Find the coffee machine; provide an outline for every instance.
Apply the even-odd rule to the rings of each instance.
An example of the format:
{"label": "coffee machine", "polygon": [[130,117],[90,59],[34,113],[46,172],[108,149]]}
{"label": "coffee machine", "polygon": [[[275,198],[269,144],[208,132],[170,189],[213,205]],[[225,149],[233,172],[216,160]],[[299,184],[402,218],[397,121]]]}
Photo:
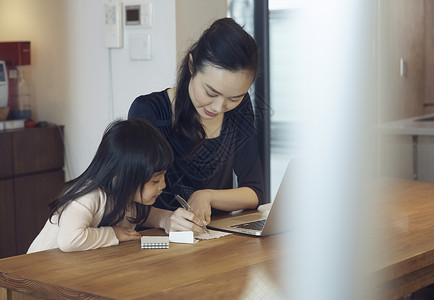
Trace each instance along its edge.
{"label": "coffee machine", "polygon": [[5,69],[6,76],[5,81],[8,86],[8,96],[7,105],[10,109],[9,115],[8,119],[23,119],[28,120],[31,118],[30,101],[30,96],[27,84],[24,80],[24,74],[25,66],[29,66],[31,64],[30,49],[30,41],[18,41],[16,42],[0,42],[0,61],[4,61],[6,66]]}

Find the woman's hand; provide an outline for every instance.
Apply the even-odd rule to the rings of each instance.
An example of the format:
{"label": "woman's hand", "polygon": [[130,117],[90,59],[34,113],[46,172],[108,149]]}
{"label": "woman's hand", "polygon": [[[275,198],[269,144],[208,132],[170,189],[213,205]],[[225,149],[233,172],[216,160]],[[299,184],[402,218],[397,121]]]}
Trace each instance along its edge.
{"label": "woman's hand", "polygon": [[114,226],[112,227],[119,242],[123,242],[133,240],[137,240],[141,238],[141,236],[138,232],[133,229],[128,228],[119,226]]}
{"label": "woman's hand", "polygon": [[203,226],[207,224],[204,221],[200,219],[194,214],[182,208],[178,208],[177,210],[169,214],[165,215],[163,225],[162,227],[164,228],[166,233],[177,231],[192,231],[198,233],[203,233],[202,225]]}
{"label": "woman's hand", "polygon": [[193,211],[200,219],[205,220],[206,224],[209,224],[211,220],[211,195],[212,191],[210,190],[198,190],[193,193],[189,199],[188,202],[190,206]]}

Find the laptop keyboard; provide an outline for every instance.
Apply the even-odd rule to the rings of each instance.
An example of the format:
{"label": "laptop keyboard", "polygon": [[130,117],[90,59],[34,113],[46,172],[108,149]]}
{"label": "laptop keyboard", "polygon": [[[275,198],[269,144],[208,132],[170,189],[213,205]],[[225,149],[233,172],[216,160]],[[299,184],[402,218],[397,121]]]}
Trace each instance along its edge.
{"label": "laptop keyboard", "polygon": [[259,220],[251,222],[242,223],[240,224],[230,226],[232,227],[246,229],[251,229],[260,231],[263,229],[266,219],[262,219],[264,220]]}

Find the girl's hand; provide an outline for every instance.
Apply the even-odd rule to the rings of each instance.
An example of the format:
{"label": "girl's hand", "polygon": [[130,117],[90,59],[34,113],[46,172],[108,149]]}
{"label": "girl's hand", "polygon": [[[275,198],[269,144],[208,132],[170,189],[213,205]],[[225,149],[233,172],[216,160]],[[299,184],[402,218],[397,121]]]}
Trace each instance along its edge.
{"label": "girl's hand", "polygon": [[165,216],[164,224],[163,229],[164,227],[166,233],[177,231],[192,231],[198,233],[203,233],[203,230],[201,226],[206,225],[204,221],[200,219],[194,214],[182,208],[178,208],[177,210]]}
{"label": "girl's hand", "polygon": [[123,242],[133,240],[137,240],[141,238],[141,236],[138,232],[133,229],[128,228],[119,226],[114,226],[112,227],[119,242]]}
{"label": "girl's hand", "polygon": [[211,220],[211,195],[212,191],[210,190],[198,190],[193,193],[189,199],[188,202],[190,206],[193,211],[200,219],[205,220],[206,224],[209,224]]}

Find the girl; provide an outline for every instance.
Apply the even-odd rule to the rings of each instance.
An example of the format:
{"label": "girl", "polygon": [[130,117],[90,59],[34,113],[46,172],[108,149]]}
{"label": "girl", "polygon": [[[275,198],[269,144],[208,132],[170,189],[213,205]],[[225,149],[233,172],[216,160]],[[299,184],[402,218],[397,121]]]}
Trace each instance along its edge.
{"label": "girl", "polygon": [[[134,230],[136,225],[144,224],[150,212],[150,208],[165,187],[165,173],[173,161],[173,156],[170,146],[162,135],[151,125],[147,122],[142,120],[131,120],[127,121],[116,121],[109,125],[105,132],[96,154],[88,168],[77,178],[66,183],[61,195],[50,204],[50,216],[43,229],[30,246],[28,253],[55,248],[59,248],[63,251],[80,251],[115,245],[124,241],[140,239],[140,234]],[[187,218],[192,217],[185,211]]]}
{"label": "girl", "polygon": [[[188,51],[183,61],[178,74],[177,86],[147,95],[139,96],[133,103],[129,111],[129,118],[140,118],[148,120],[167,138],[174,152],[175,159],[174,164],[168,171],[166,178],[167,187],[154,206],[162,209],[166,208],[174,210],[178,207],[177,202],[173,200],[173,195],[178,194],[187,199],[194,212],[206,223],[210,222],[211,213],[244,209],[255,208],[262,203],[263,181],[255,131],[252,105],[248,91],[256,75],[258,67],[258,51],[255,41],[243,28],[230,18],[225,18],[216,21],[204,32],[200,38]],[[166,210],[158,210],[159,219],[165,220],[177,231],[179,225],[186,226],[179,211],[172,213]],[[236,175],[235,189],[233,173]]]}

